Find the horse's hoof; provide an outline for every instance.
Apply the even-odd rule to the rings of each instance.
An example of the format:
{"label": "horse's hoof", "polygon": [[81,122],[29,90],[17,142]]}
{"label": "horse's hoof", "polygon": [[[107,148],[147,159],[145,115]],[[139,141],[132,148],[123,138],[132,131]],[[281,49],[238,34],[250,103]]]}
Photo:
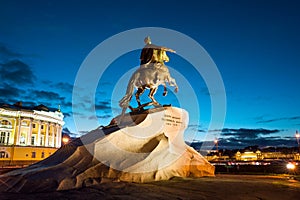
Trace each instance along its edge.
{"label": "horse's hoof", "polygon": [[154,107],[157,108],[164,107],[160,104],[155,104]]}
{"label": "horse's hoof", "polygon": [[139,112],[145,111],[144,107],[140,107],[142,108],[139,108]]}
{"label": "horse's hoof", "polygon": [[138,107],[136,108],[131,108],[131,112],[137,112],[141,109]]}
{"label": "horse's hoof", "polygon": [[133,112],[135,108],[134,108],[130,106],[127,107],[132,111],[130,112]]}

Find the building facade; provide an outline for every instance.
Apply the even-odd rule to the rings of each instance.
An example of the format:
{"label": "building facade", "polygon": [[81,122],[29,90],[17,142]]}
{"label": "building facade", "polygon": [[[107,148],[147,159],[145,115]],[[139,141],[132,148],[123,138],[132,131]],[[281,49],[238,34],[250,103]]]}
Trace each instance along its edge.
{"label": "building facade", "polygon": [[265,161],[280,160],[278,159],[285,160],[289,160],[300,161],[300,153],[294,152],[289,153],[275,152],[263,152],[259,150],[258,150],[254,152],[252,151],[247,151],[243,152],[237,151],[233,156],[223,155],[220,154],[215,151],[211,151],[210,153],[213,152],[213,155],[206,155],[205,157],[208,161],[212,162],[217,161],[240,161],[244,162],[259,161]]}
{"label": "building facade", "polygon": [[258,150],[259,151],[253,152],[247,151],[243,153],[242,153],[238,151],[235,155],[235,159],[238,161],[252,161],[269,160],[281,159],[290,160],[288,159],[295,160],[300,160],[299,153],[293,153],[285,154],[281,152],[262,152]]}
{"label": "building facade", "polygon": [[51,111],[45,106],[41,105],[31,108],[18,105],[1,105],[0,108],[0,166],[27,165],[44,159],[51,155],[61,146],[62,134],[62,127],[64,124],[63,117],[64,117],[60,110]]}

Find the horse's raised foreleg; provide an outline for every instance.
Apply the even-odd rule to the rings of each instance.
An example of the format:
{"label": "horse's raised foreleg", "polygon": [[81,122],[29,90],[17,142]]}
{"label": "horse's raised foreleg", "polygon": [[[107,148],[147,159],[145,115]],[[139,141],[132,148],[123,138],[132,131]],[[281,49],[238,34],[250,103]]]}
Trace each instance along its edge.
{"label": "horse's raised foreleg", "polygon": [[139,107],[141,106],[140,97],[143,93],[144,93],[145,89],[144,87],[139,87],[135,95],[136,99],[137,102]]}
{"label": "horse's raised foreleg", "polygon": [[174,86],[175,88],[174,92],[177,93],[178,91],[178,87],[176,83],[175,79],[169,76],[168,79],[169,84],[170,86]]}
{"label": "horse's raised foreleg", "polygon": [[153,88],[150,88],[150,91],[148,97],[149,95],[149,97],[152,101],[154,105],[159,105],[159,103],[155,100],[154,96],[157,90],[157,87]]}
{"label": "horse's raised foreleg", "polygon": [[166,83],[166,82],[163,83],[164,89],[163,96],[166,96],[168,92],[167,90]]}

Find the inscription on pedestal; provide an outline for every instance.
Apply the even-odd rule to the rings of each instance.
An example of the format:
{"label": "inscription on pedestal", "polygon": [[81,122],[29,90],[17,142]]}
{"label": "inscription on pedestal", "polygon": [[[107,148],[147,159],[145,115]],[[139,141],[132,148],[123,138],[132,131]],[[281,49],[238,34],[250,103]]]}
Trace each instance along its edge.
{"label": "inscription on pedestal", "polygon": [[176,127],[181,126],[183,122],[182,121],[180,117],[174,116],[167,114],[165,114],[162,119],[164,122],[165,120],[165,124],[168,126],[171,126]]}

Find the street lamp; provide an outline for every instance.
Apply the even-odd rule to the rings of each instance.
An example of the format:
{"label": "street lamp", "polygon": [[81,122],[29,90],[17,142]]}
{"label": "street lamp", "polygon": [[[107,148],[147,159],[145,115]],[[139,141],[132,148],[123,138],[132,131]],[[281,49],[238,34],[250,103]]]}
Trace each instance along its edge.
{"label": "street lamp", "polygon": [[295,169],[296,165],[295,167],[295,164],[289,162],[286,166],[288,170],[292,170],[291,171]]}
{"label": "street lamp", "polygon": [[69,138],[65,137],[64,138],[63,136],[62,141],[64,145],[68,143],[69,143]]}
{"label": "street lamp", "polygon": [[217,137],[214,141],[214,142],[216,146],[217,158],[219,161],[219,157],[218,144],[218,140]]}
{"label": "street lamp", "polygon": [[289,179],[290,177],[290,179],[294,179],[295,171],[296,167],[295,163],[293,163],[289,162],[286,166],[286,168],[287,168],[290,175]]}
{"label": "street lamp", "polygon": [[298,153],[300,153],[300,143],[299,145],[300,133],[299,135],[298,130],[296,130],[296,132],[295,136],[297,141],[298,147]]}
{"label": "street lamp", "polygon": [[215,139],[214,142],[216,146],[216,150],[218,153],[218,139]]}

